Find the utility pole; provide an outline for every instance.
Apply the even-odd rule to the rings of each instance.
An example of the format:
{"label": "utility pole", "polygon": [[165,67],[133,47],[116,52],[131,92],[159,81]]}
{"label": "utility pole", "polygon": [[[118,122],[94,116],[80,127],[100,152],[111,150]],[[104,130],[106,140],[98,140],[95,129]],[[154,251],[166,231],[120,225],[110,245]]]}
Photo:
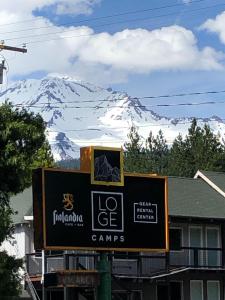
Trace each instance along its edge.
{"label": "utility pole", "polygon": [[0,46],[0,50],[6,50],[18,52],[27,53],[27,49],[24,47],[20,48],[18,47],[8,46],[3,43],[1,43]]}
{"label": "utility pole", "polygon": [[5,65],[5,61],[3,60],[1,64],[0,62],[0,84],[4,83],[3,82],[3,71],[6,69]]}
{"label": "utility pole", "polygon": [[[17,52],[27,53],[27,49],[24,47],[20,48],[18,47],[8,46],[3,43],[0,43],[0,51],[5,50],[7,50]],[[3,82],[3,72],[6,68],[5,65],[5,61],[3,60],[0,64],[0,84],[4,83]]]}

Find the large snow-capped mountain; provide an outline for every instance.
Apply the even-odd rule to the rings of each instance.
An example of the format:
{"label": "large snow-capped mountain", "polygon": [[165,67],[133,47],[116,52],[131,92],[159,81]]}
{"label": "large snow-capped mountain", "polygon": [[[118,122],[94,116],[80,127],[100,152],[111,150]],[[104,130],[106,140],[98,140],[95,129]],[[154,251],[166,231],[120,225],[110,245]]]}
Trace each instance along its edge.
{"label": "large snow-capped mountain", "polygon": [[[191,119],[185,118],[178,119],[168,118],[155,113],[142,105],[139,99],[131,97],[125,93],[118,92],[108,89],[97,87],[89,83],[68,78],[48,77],[41,80],[35,79],[30,79],[16,82],[8,86],[4,91],[0,93],[0,103],[8,100],[14,104],[25,108],[36,113],[40,113],[47,123],[47,136],[52,148],[53,153],[56,160],[66,159],[79,157],[79,148],[88,145],[95,145],[121,147],[127,139],[127,135],[130,127],[134,124],[139,128],[139,133],[145,140],[151,131],[156,134],[161,128],[169,144],[180,133],[185,135],[190,124]],[[207,122],[214,131],[219,132],[224,136],[225,130],[225,123],[219,118],[215,116],[207,119],[199,119],[199,122]]]}

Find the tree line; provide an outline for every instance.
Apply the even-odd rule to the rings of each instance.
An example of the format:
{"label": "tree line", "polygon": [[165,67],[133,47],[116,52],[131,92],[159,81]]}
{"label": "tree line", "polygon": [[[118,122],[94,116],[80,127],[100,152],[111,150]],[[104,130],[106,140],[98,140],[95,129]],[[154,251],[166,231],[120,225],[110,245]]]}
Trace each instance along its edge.
{"label": "tree line", "polygon": [[169,146],[165,138],[162,130],[161,129],[155,137],[151,131],[150,132],[148,137],[143,144],[141,137],[138,132],[138,128],[134,126],[131,127],[128,136],[128,140],[124,145],[124,169],[128,172],[153,173],[160,175],[165,175],[187,177],[193,177],[198,170],[225,171],[225,144],[219,133],[215,135],[210,127],[210,126],[206,124],[202,127],[198,126],[196,119],[193,119],[191,124],[185,137],[180,134],[174,139],[173,143]]}

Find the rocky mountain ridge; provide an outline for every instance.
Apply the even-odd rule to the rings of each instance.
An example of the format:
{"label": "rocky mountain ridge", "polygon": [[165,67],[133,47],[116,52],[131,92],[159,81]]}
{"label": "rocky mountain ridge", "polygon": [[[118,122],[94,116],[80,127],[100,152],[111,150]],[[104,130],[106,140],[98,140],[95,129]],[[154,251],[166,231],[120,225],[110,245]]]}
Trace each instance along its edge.
{"label": "rocky mountain ridge", "polygon": [[[161,128],[169,144],[180,133],[185,135],[189,126],[192,118],[170,118],[160,115],[149,109],[141,103],[140,99],[131,97],[126,93],[114,91],[111,89],[106,89],[81,81],[68,78],[48,77],[41,79],[31,79],[15,82],[9,85],[4,91],[0,92],[0,103],[8,100],[18,107],[24,107],[29,110],[42,115],[47,124],[47,129],[46,133],[56,160],[75,158],[79,157],[79,148],[88,145],[93,145],[121,147],[127,139],[127,135],[130,127],[134,124],[139,128],[139,132],[144,141],[151,130],[155,135]],[[199,124],[204,123],[208,123],[215,132],[219,132],[223,137],[225,133],[225,122],[216,116],[205,119],[199,119]]]}

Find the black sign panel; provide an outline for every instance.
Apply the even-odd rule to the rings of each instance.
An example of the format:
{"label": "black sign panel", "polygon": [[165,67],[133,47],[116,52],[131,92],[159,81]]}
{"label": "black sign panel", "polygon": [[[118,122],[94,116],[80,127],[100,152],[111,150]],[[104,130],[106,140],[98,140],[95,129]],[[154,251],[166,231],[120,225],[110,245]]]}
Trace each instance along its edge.
{"label": "black sign panel", "polygon": [[[126,175],[124,178],[124,186],[110,186],[94,185],[90,184],[90,174],[78,172],[65,172],[60,170],[50,169],[43,169],[35,171],[36,177],[34,184],[34,208],[40,208],[42,213],[41,219],[40,216],[40,210],[38,216],[38,222],[35,220],[37,212],[34,211],[34,225],[35,233],[37,237],[35,247],[39,249],[83,249],[131,251],[168,250],[167,181],[166,177],[146,176],[137,176]],[[43,229],[40,233],[40,219],[42,220]],[[40,192],[40,182],[43,183]],[[38,187],[35,182],[39,183]]]}

